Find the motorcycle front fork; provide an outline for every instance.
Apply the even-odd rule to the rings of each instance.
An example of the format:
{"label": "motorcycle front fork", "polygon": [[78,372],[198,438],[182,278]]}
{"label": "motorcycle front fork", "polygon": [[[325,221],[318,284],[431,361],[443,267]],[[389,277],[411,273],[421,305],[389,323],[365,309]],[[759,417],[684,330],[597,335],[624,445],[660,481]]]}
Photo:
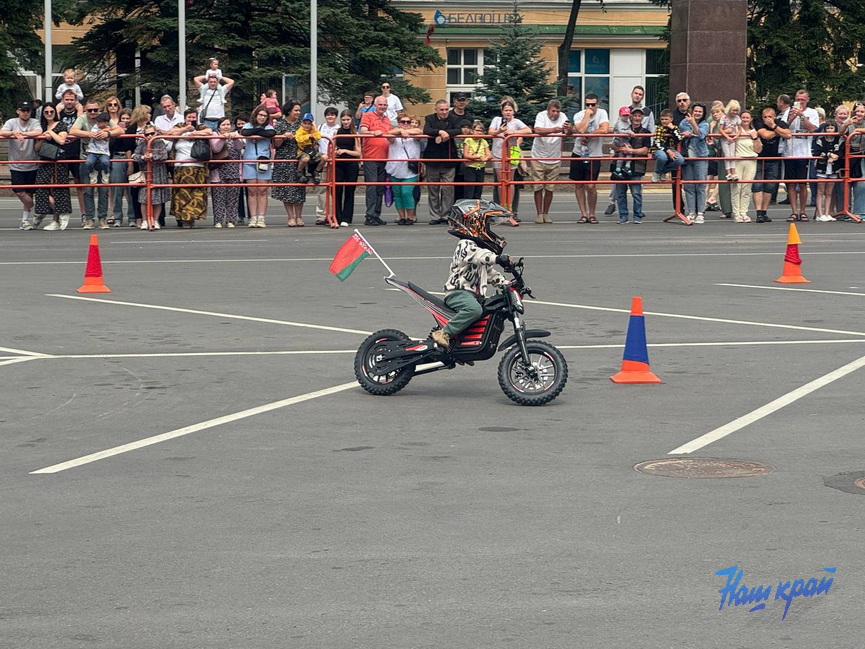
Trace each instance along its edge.
{"label": "motorcycle front fork", "polygon": [[535,371],[535,369],[531,362],[526,343],[525,332],[525,327],[518,314],[514,314],[513,319],[516,335],[517,333],[517,341],[526,371],[533,375]]}

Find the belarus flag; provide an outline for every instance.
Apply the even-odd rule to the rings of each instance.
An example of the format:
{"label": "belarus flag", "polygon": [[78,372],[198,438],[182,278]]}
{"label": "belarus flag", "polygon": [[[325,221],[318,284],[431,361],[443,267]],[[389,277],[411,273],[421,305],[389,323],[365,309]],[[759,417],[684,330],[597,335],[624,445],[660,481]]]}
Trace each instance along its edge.
{"label": "belarus flag", "polygon": [[372,254],[372,248],[359,232],[355,232],[340,248],[337,252],[329,268],[330,272],[335,274],[342,282],[349,276],[362,260]]}

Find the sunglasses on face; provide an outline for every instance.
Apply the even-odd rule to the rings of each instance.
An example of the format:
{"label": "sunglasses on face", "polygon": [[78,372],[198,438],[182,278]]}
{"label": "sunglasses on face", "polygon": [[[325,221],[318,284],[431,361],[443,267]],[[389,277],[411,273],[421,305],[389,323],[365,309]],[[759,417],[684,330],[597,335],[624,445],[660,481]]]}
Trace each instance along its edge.
{"label": "sunglasses on face", "polygon": [[382,89],[390,89],[390,86],[388,85],[384,85],[380,87],[382,87]]}
{"label": "sunglasses on face", "polygon": [[44,115],[51,115],[55,114],[55,112],[54,110],[50,110],[46,109],[42,111]]}
{"label": "sunglasses on face", "polygon": [[96,113],[100,112],[99,111],[99,109],[97,108],[93,109],[86,109],[86,112],[91,113],[91,112]]}
{"label": "sunglasses on face", "polygon": [[584,104],[588,107],[592,107],[597,106],[597,103],[595,102],[587,102]]}
{"label": "sunglasses on face", "polygon": [[677,99],[676,102],[679,103],[684,103],[690,101],[687,99],[681,98],[683,99]]}
{"label": "sunglasses on face", "polygon": [[409,120],[401,120],[397,123],[402,124],[411,124],[411,121]]}
{"label": "sunglasses on face", "polygon": [[113,102],[105,104],[110,107],[119,107],[119,103]]}

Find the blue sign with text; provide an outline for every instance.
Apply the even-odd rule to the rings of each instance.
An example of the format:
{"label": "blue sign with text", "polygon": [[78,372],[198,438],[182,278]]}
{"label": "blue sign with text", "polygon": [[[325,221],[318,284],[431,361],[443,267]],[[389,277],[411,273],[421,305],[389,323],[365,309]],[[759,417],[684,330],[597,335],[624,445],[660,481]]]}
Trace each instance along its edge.
{"label": "blue sign with text", "polygon": [[[721,595],[719,611],[723,609],[726,601],[727,606],[753,605],[747,612],[752,612],[765,609],[772,593],[772,585],[762,585],[749,588],[742,581],[744,571],[737,565],[713,573],[720,576],[726,576],[726,584],[718,591]],[[824,575],[820,581],[815,578],[779,581],[775,589],[774,602],[780,599],[786,602],[781,620],[785,619],[794,598],[801,597],[811,597],[819,595],[828,594],[835,578]],[[823,568],[823,570],[834,575],[837,567]]]}

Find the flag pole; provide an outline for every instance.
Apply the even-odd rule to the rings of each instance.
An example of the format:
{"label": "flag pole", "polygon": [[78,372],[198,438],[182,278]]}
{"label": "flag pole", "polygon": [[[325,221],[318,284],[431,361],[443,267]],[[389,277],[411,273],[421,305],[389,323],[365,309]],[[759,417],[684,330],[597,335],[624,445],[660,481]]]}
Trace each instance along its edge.
{"label": "flag pole", "polygon": [[396,275],[393,271],[388,265],[375,250],[371,244],[362,235],[359,230],[355,229],[354,231],[364,242],[381,263],[382,263],[389,273],[389,277],[393,277]]}

